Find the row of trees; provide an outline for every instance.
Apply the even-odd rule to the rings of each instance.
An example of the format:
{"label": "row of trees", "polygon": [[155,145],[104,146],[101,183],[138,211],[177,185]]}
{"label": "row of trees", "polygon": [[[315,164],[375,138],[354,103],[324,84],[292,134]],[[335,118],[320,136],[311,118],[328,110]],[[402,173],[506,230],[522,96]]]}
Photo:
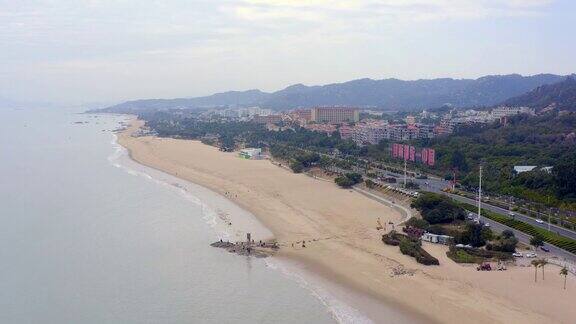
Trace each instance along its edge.
{"label": "row of trees", "polygon": [[[477,182],[477,165],[480,160],[485,160],[484,177],[485,190],[489,192],[497,192],[555,205],[572,203],[576,204],[576,138],[573,127],[576,123],[576,113],[562,115],[552,114],[536,117],[519,116],[510,119],[507,127],[499,124],[466,126],[452,136],[417,141],[413,144],[421,146],[430,146],[436,148],[437,164],[433,170],[421,165],[424,170],[451,175],[453,170],[457,171],[462,184],[469,187],[475,187]],[[192,117],[183,117],[177,114],[166,112],[159,112],[144,116],[147,124],[161,136],[188,138],[200,138],[206,135],[215,134],[219,135],[219,142],[223,149],[232,149],[239,141],[250,147],[262,147],[278,144],[329,154],[338,152],[354,159],[359,158],[375,161],[390,162],[390,142],[384,140],[375,145],[358,146],[352,140],[343,140],[337,131],[330,135],[297,127],[293,129],[285,128],[279,131],[269,131],[262,125],[249,122],[239,122],[201,121]],[[552,175],[545,172],[529,172],[518,175],[513,174],[513,165],[528,165],[553,166]],[[294,168],[301,171],[306,168],[305,163],[295,163]]]}
{"label": "row of trees", "polygon": [[[545,279],[544,267],[548,264],[548,260],[541,258],[543,259],[536,259],[531,261],[531,265],[534,267],[535,273],[534,281],[537,282],[538,274],[537,276],[538,268],[541,268],[542,272],[542,280],[546,280]],[[562,267],[559,273],[560,275],[565,277],[564,278],[563,289],[566,289],[567,278],[568,274],[568,270],[565,266],[563,267]]]}

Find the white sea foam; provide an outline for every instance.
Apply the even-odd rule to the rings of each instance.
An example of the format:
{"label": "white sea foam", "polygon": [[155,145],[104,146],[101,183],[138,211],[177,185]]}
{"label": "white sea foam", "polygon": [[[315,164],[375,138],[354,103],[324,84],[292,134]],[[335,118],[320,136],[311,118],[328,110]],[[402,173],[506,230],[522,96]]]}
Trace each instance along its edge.
{"label": "white sea foam", "polygon": [[266,265],[270,268],[279,271],[288,278],[296,282],[302,287],[307,290],[320,301],[328,310],[337,322],[346,324],[351,323],[374,323],[368,317],[364,316],[361,312],[342,301],[331,293],[321,284],[317,282],[303,271],[299,269],[294,265],[275,259],[266,259]]}
{"label": "white sea foam", "polygon": [[[158,170],[147,167],[137,163],[130,158],[127,150],[117,142],[117,136],[112,133],[113,137],[111,143],[115,151],[107,158],[112,165],[123,170],[132,175],[139,176],[168,188],[176,192],[185,199],[196,205],[200,206],[203,219],[207,224],[215,230],[218,239],[229,240],[240,235],[234,235],[234,230],[226,227],[224,223],[218,216],[218,210],[208,204],[203,202],[199,197],[191,193],[190,186],[197,186]],[[336,297],[325,289],[322,285],[307,277],[304,272],[291,265],[274,259],[266,259],[265,262],[269,268],[280,272],[287,278],[296,282],[303,288],[307,290],[325,306],[335,320],[340,323],[372,323],[372,321],[356,309],[350,306]],[[251,217],[257,222],[254,216]]]}

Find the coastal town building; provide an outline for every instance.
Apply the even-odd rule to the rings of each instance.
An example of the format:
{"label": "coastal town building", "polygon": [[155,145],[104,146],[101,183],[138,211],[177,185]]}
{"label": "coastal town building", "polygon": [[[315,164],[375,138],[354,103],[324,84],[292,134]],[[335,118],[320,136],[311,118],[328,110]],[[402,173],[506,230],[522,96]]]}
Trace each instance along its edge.
{"label": "coastal town building", "polygon": [[311,121],[312,117],[311,113],[312,114],[310,109],[299,109],[291,112],[291,116],[292,115],[296,117],[296,119],[302,120],[307,122]]}
{"label": "coastal town building", "polygon": [[415,125],[416,123],[416,118],[414,116],[410,115],[409,114],[406,118],[406,124],[409,125]]}
{"label": "coastal town building", "polygon": [[317,107],[311,109],[311,121],[318,123],[332,123],[336,124],[347,123],[353,123],[359,121],[359,109],[355,108],[339,107]]}
{"label": "coastal town building", "polygon": [[521,114],[535,115],[535,109],[527,107],[508,107],[505,106],[501,107],[493,108],[491,113],[494,120],[497,120],[503,117],[507,117],[516,115]]}
{"label": "coastal town building", "polygon": [[340,134],[340,137],[345,140],[350,139],[353,137],[354,131],[354,127],[349,126],[345,125],[342,125],[338,130]]}
{"label": "coastal town building", "polygon": [[309,130],[322,133],[327,133],[325,134],[330,135],[338,130],[335,124],[308,124],[303,127]]}
{"label": "coastal town building", "polygon": [[255,115],[252,117],[252,121],[256,123],[265,124],[274,124],[282,121],[282,115],[262,115],[264,116],[259,115]]}
{"label": "coastal town building", "polygon": [[238,109],[239,116],[242,117],[252,117],[257,115],[260,116],[265,116],[273,114],[271,109],[266,109],[259,107],[249,107],[247,108]]}

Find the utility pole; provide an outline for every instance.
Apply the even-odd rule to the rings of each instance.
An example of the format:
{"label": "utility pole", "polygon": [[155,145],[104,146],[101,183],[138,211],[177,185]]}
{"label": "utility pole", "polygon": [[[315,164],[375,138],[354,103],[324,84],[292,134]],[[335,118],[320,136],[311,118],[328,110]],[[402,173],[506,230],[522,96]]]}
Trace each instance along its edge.
{"label": "utility pole", "polygon": [[404,188],[406,188],[407,182],[407,161],[408,160],[404,159]]}
{"label": "utility pole", "polygon": [[478,199],[478,220],[480,223],[481,211],[481,204],[482,186],[482,165],[480,165],[479,168],[479,180]]}

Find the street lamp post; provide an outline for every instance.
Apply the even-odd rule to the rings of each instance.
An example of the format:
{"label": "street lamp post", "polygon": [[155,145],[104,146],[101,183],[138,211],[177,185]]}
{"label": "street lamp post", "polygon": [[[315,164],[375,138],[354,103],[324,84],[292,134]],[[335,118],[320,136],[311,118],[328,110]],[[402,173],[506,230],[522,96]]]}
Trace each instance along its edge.
{"label": "street lamp post", "polygon": [[480,165],[479,170],[479,180],[478,199],[478,222],[480,222],[481,214],[481,204],[482,186],[482,165]]}

